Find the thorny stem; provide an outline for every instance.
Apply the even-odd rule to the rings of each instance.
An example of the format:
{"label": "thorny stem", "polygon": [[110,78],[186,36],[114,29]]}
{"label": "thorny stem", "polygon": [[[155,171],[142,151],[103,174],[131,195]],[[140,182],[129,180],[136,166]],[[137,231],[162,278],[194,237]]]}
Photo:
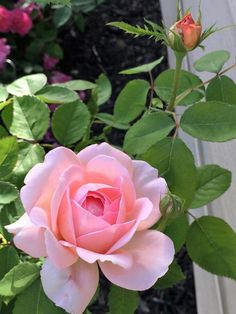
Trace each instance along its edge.
{"label": "thorny stem", "polygon": [[184,53],[177,53],[177,52],[175,53],[176,57],[176,66],[174,75],[174,79],[172,93],[170,102],[167,108],[168,111],[173,111],[175,106],[175,103],[177,95],[177,91],[179,86],[179,82],[182,65],[183,60],[186,54]]}
{"label": "thorny stem", "polygon": [[154,82],[153,77],[151,71],[149,71],[148,74],[149,74],[150,82],[150,92],[151,90],[150,95],[150,100],[148,108],[148,112],[149,112],[151,111],[152,103],[154,95],[154,87],[155,89],[154,85]]}

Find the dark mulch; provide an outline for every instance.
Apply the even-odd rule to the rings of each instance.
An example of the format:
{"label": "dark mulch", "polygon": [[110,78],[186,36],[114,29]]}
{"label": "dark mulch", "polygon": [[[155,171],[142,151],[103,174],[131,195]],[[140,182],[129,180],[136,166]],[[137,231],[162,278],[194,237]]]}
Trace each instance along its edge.
{"label": "dark mulch", "polygon": [[[113,95],[111,100],[105,110],[111,112],[115,97],[121,89],[130,78],[118,74],[118,72],[124,69],[150,62],[162,56],[166,56],[166,51],[165,47],[144,38],[134,39],[127,35],[113,28],[105,26],[107,22],[121,20],[135,24],[143,24],[143,18],[149,19],[155,22],[159,23],[161,19],[160,7],[157,0],[108,0],[100,6],[87,17],[86,29],[84,33],[79,33],[76,29],[70,28],[62,30],[61,41],[65,51],[65,59],[61,65],[63,70],[68,74],[72,74],[76,78],[85,79],[94,81],[101,72],[105,72],[113,83]],[[196,314],[196,307],[194,285],[193,279],[192,264],[187,255],[184,248],[178,255],[178,260],[186,275],[186,279],[171,289],[161,290],[151,289],[141,293],[141,304],[136,314],[143,314],[147,313],[158,314]],[[99,301],[93,308],[93,313],[98,314],[106,313],[106,308],[108,285],[107,281],[103,277]],[[154,72],[154,77],[161,71],[167,68],[167,58]],[[113,139],[112,143],[117,142],[117,133],[112,133]]]}

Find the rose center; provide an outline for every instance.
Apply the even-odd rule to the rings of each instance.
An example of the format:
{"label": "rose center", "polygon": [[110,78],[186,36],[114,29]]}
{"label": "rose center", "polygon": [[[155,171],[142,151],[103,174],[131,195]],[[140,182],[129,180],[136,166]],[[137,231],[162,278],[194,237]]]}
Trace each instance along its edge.
{"label": "rose center", "polygon": [[82,207],[91,213],[96,216],[103,216],[104,212],[104,203],[102,199],[98,196],[94,195],[88,195],[84,201],[82,205]]}

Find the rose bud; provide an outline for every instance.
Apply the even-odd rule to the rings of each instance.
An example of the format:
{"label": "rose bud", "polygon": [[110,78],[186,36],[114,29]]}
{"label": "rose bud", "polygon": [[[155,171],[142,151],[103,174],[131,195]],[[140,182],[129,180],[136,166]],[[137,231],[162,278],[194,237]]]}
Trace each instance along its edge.
{"label": "rose bud", "polygon": [[[171,47],[175,50],[184,50],[190,51],[197,47],[198,44],[201,36],[202,31],[202,27],[200,23],[196,23],[193,18],[190,12],[189,14],[185,15],[182,19],[178,21],[171,27],[171,31],[169,35],[169,40]],[[180,42],[178,38],[182,40]]]}
{"label": "rose bud", "polygon": [[0,6],[0,32],[5,33],[9,32],[11,24],[11,12],[4,7],[2,6]]}

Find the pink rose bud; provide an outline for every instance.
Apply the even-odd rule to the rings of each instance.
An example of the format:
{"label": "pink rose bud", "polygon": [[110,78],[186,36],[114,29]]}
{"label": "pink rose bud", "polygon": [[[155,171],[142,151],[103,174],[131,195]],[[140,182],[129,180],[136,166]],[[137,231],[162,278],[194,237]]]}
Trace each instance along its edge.
{"label": "pink rose bud", "polygon": [[45,53],[43,59],[43,66],[45,70],[51,70],[56,66],[59,61],[59,59],[57,58],[52,57],[49,55]]}
{"label": "pink rose bud", "polygon": [[76,154],[72,151],[63,147],[55,148],[46,155],[44,162],[33,167],[25,178],[25,185],[21,190],[20,195],[26,213],[17,221],[5,227],[9,232],[14,234],[14,243],[19,249],[36,258],[46,257],[41,273],[42,285],[47,296],[58,306],[73,314],[82,314],[91,300],[96,291],[99,281],[99,268],[108,279],[114,284],[127,289],[140,291],[148,289],[161,277],[166,273],[174,257],[174,248],[172,240],[164,234],[155,230],[147,230],[157,222],[161,215],[159,206],[161,198],[167,193],[167,186],[165,180],[159,176],[157,171],[144,161],[132,160],[129,156],[107,144],[103,143],[99,145],[91,145]]}
{"label": "pink rose bud", "polygon": [[2,6],[0,6],[0,32],[5,33],[10,31],[11,21],[11,12],[4,7]]}
{"label": "pink rose bud", "polygon": [[[202,31],[202,27],[201,24],[195,22],[192,17],[191,13],[185,15],[182,19],[178,21],[171,27],[171,31],[177,34],[181,38],[183,46],[189,51],[192,50],[197,47],[198,44],[201,36]],[[173,33],[169,33],[169,39],[173,47],[175,44],[176,39]]]}
{"label": "pink rose bud", "polygon": [[7,58],[10,53],[11,49],[11,47],[10,46],[6,44],[6,39],[4,38],[0,38],[0,70],[2,70],[3,69]]}
{"label": "pink rose bud", "polygon": [[27,35],[30,31],[33,25],[32,22],[31,18],[27,13],[20,9],[14,9],[11,14],[12,14],[11,21],[11,31],[20,35],[23,36]]}
{"label": "pink rose bud", "polygon": [[72,78],[71,76],[67,75],[62,72],[58,71],[54,71],[53,70],[52,75],[49,80],[50,83],[52,84],[61,83],[65,83],[71,80]]}

